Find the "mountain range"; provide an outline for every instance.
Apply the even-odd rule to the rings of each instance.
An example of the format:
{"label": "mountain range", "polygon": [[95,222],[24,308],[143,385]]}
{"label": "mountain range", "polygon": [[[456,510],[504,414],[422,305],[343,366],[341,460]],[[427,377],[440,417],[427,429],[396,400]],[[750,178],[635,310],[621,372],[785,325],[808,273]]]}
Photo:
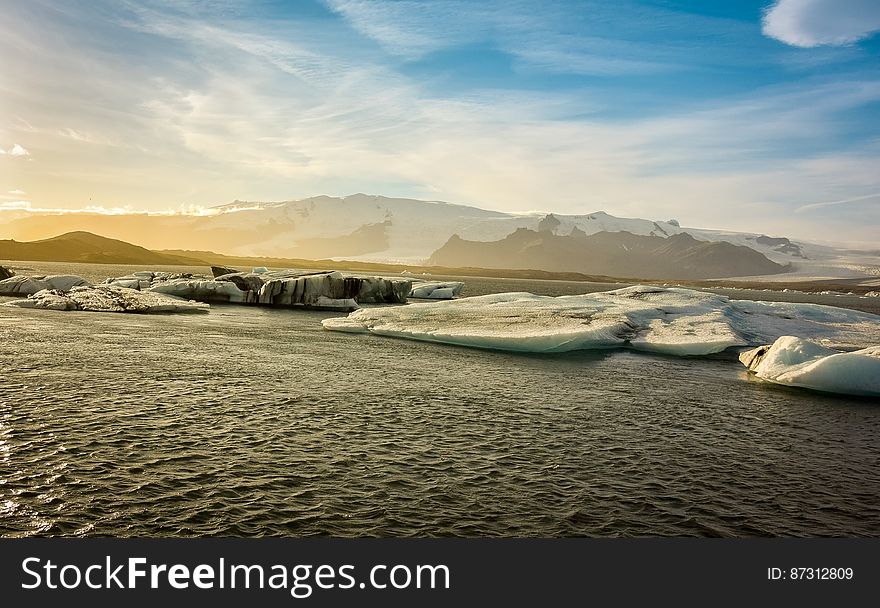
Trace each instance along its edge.
{"label": "mountain range", "polygon": [[487,242],[465,240],[455,235],[429,257],[428,264],[442,266],[475,266],[487,268],[524,268],[652,279],[699,279],[754,275],[767,275],[785,272],[789,267],[773,262],[757,251],[748,247],[724,242],[699,241],[687,233],[680,233],[668,237],[636,235],[628,232],[604,232],[588,235],[578,229],[567,235],[558,235],[547,229],[536,231],[520,228],[502,240]]}
{"label": "mountain range", "polygon": [[[357,194],[344,197],[321,196],[281,202],[239,201],[190,213],[117,213],[16,211],[0,213],[0,237],[21,240],[43,239],[62,233],[85,231],[133,243],[152,250],[186,250],[215,251],[234,256],[316,259],[334,258],[364,262],[418,265],[464,250],[467,242],[506,242],[481,248],[480,256],[489,256],[493,247],[503,249],[514,244],[509,239],[520,229],[542,234],[538,248],[548,248],[543,254],[532,249],[502,262],[509,268],[530,268],[536,265],[555,271],[578,267],[616,275],[618,269],[645,279],[643,262],[664,255],[672,256],[648,273],[657,276],[676,270],[665,278],[762,275],[769,280],[782,276],[804,278],[880,277],[880,254],[875,251],[851,251],[794,240],[784,236],[690,228],[673,219],[661,220],[616,217],[601,211],[579,216],[542,213],[507,213],[442,202]],[[737,247],[710,247],[699,243],[726,243]],[[588,256],[574,265],[570,256]],[[582,243],[582,236],[593,237],[602,233],[607,234]],[[478,266],[477,258],[466,265]],[[449,243],[454,235],[461,241]],[[513,240],[526,239],[523,233]]]}
{"label": "mountain range", "polygon": [[188,257],[152,251],[145,248],[122,241],[108,238],[82,231],[77,231],[46,239],[28,242],[21,242],[13,240],[0,240],[0,260],[54,261],[88,263],[175,265],[204,265],[203,261]]}

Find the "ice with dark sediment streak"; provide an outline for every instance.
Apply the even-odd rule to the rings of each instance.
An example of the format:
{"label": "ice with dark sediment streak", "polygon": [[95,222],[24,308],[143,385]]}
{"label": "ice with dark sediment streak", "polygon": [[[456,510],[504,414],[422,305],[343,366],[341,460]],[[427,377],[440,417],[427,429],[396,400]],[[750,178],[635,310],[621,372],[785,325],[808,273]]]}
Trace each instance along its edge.
{"label": "ice with dark sediment streak", "polygon": [[772,345],[763,346],[741,353],[739,357],[741,362],[759,378],[773,383],[828,392],[862,396],[880,396],[880,346],[874,346],[851,352],[843,352],[827,348],[814,342],[791,336],[779,337]]}
{"label": "ice with dark sediment streak", "polygon": [[505,293],[379,309],[361,309],[345,317],[325,319],[322,325],[329,330],[368,333],[481,348],[526,352],[554,352],[621,347],[663,354],[688,356],[707,355],[730,348],[765,344],[785,335],[799,335],[820,341],[827,346],[855,348],[880,343],[880,316],[834,307],[812,304],[731,300],[725,296],[687,289],[635,286],[613,291],[572,296],[551,297],[522,293]]}
{"label": "ice with dark sediment streak", "polygon": [[[299,308],[314,308],[347,312],[358,308],[360,304],[389,304],[406,303],[413,282],[408,279],[348,275],[337,271],[312,271],[278,270],[255,273],[237,272],[229,268],[212,267],[213,277],[191,274],[141,271],[125,276],[106,279],[105,284],[159,293],[211,303],[227,303]],[[225,270],[234,271],[222,275]]]}
{"label": "ice with dark sediment streak", "polygon": [[31,295],[27,299],[8,302],[5,306],[48,310],[138,313],[148,314],[155,313],[174,313],[207,312],[211,306],[204,303],[186,300],[171,296],[112,285],[100,285],[96,286],[75,286],[68,291],[54,290],[44,290]]}

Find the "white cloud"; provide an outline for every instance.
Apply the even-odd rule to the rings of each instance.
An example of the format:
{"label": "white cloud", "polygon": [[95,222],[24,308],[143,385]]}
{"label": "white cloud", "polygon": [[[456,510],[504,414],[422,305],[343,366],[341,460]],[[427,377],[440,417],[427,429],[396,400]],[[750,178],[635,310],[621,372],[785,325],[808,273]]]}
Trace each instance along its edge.
{"label": "white cloud", "polygon": [[8,194],[16,196],[22,196],[26,194],[26,192],[22,190],[18,189],[8,190]]}
{"label": "white cloud", "polygon": [[790,45],[807,48],[825,45],[837,46],[848,45],[863,39],[880,30],[880,3],[876,0],[778,0],[765,13],[763,20],[763,34]]}
{"label": "white cloud", "polygon": [[16,143],[7,153],[12,156],[21,157],[25,157],[30,156],[30,152],[21,145]]}

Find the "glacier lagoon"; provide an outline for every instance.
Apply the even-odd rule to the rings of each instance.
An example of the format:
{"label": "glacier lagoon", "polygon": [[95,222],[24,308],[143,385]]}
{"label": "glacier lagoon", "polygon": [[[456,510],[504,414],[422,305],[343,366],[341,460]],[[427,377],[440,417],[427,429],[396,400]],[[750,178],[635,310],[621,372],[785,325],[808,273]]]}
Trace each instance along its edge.
{"label": "glacier lagoon", "polygon": [[[820,394],[758,381],[728,352],[697,359],[614,350],[533,355],[482,350],[322,330],[329,313],[213,306],[210,314],[150,317],[0,308],[0,472],[0,533],[7,535],[597,535],[880,535],[880,485],[876,473],[880,411],[876,401]],[[610,287],[553,282],[466,279],[467,292],[526,291],[556,295]],[[826,297],[826,304],[850,299]]]}

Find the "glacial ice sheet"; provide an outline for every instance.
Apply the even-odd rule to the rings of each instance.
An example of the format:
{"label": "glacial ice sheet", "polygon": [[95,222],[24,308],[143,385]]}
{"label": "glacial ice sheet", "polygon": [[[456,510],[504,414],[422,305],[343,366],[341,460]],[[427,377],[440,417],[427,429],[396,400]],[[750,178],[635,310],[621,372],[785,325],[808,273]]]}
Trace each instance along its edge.
{"label": "glacial ice sheet", "polygon": [[206,312],[211,308],[208,304],[186,300],[158,293],[140,291],[113,285],[99,285],[97,286],[75,286],[68,291],[52,290],[44,290],[31,295],[27,299],[8,302],[3,305],[25,308],[56,310],[77,310],[99,312],[158,313]]}
{"label": "glacial ice sheet", "polygon": [[673,355],[706,355],[722,351],[729,347],[765,344],[783,335],[798,335],[823,341],[827,346],[856,348],[880,342],[880,316],[849,310],[812,304],[742,301],[733,301],[725,296],[687,289],[635,286],[613,291],[573,296],[550,297],[523,293],[505,293],[379,309],[373,308],[361,309],[345,317],[325,319],[322,323],[327,330],[367,333],[482,348],[527,352],[554,352],[619,347]]}
{"label": "glacial ice sheet", "polygon": [[836,393],[865,396],[880,396],[880,346],[874,346],[852,352],[840,352],[794,336],[779,337],[771,346],[764,346],[741,353],[740,359],[757,377],[774,383]]}

